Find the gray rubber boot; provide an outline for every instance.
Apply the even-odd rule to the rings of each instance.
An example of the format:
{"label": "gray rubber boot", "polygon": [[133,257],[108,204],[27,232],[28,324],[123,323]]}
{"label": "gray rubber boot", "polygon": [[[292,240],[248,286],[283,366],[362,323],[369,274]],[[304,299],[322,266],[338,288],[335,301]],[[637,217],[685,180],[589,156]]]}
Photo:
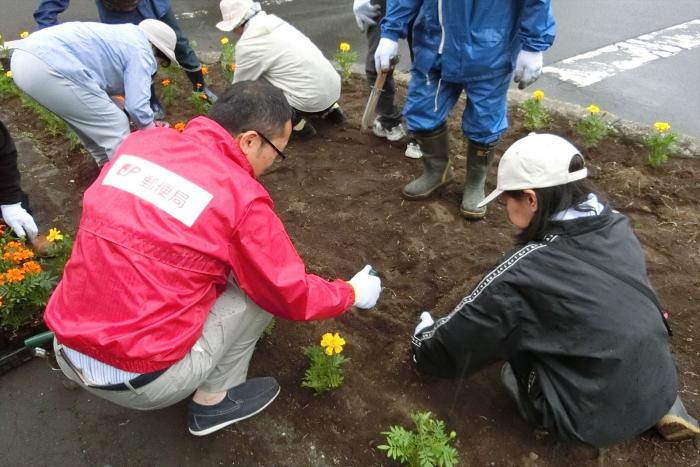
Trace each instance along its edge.
{"label": "gray rubber boot", "polygon": [[486,207],[478,208],[476,207],[485,197],[484,187],[487,174],[490,166],[493,160],[496,142],[488,145],[481,145],[470,140],[467,153],[466,173],[465,182],[461,206],[461,213],[464,218],[477,220],[482,219],[486,213]]}
{"label": "gray rubber boot", "polygon": [[454,174],[448,152],[448,138],[446,124],[436,129],[428,132],[416,132],[415,137],[418,142],[422,152],[423,172],[420,176],[409,183],[403,189],[403,194],[405,198],[412,200],[425,199],[438,188],[447,184],[454,178]]}
{"label": "gray rubber boot", "polygon": [[700,428],[696,419],[689,415],[682,402],[679,395],[667,414],[657,423],[656,428],[666,441],[679,441],[692,438],[700,435]]}

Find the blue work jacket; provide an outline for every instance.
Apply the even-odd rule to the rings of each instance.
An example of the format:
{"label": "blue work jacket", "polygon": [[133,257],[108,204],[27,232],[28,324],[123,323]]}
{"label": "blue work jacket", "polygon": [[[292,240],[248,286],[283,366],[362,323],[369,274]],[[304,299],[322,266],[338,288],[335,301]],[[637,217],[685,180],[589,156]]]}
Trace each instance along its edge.
{"label": "blue work jacket", "polygon": [[427,74],[435,65],[440,54],[441,80],[461,83],[501,76],[513,71],[517,55],[521,49],[529,51],[544,51],[552,45],[555,37],[555,23],[550,0],[390,0],[388,4],[388,11],[381,23],[381,37],[397,41],[407,35],[410,20],[415,17],[413,29],[413,68]]}
{"label": "blue work jacket", "polygon": [[[42,0],[34,13],[34,17],[37,24],[40,29],[58,24],[58,15],[64,12],[69,5],[70,0]],[[138,3],[137,10],[144,19],[159,19],[163,17],[171,7],[171,0],[142,0]],[[104,7],[100,0],[96,0],[99,15],[102,22],[111,24],[115,22],[110,20],[111,16],[111,12]],[[118,18],[124,14],[116,14]]]}

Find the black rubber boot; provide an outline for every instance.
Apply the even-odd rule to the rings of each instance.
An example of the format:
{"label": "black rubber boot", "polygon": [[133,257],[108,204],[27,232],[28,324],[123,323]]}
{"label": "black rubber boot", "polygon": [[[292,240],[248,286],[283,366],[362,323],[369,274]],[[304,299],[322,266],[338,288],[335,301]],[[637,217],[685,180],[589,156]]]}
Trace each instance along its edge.
{"label": "black rubber boot", "polygon": [[218,100],[218,96],[206,85],[201,69],[197,71],[185,71],[188,77],[192,83],[195,91],[203,92],[207,97],[208,101],[213,104]]}
{"label": "black rubber boot", "polygon": [[150,106],[154,114],[154,120],[160,121],[165,120],[166,113],[155,91],[155,88],[153,84],[151,84],[151,89]]}
{"label": "black rubber boot", "polygon": [[493,160],[495,149],[497,142],[487,145],[481,145],[470,140],[467,153],[466,172],[465,182],[461,206],[461,212],[462,216],[468,219],[482,219],[486,213],[486,207],[477,208],[477,206],[485,197],[484,187],[487,174],[490,166]]}
{"label": "black rubber boot", "polygon": [[454,178],[454,174],[448,152],[448,138],[446,124],[434,130],[427,132],[416,132],[415,137],[419,144],[422,152],[423,172],[420,176],[409,183],[403,188],[403,194],[405,198],[412,200],[425,199],[434,191],[438,188],[447,184]]}

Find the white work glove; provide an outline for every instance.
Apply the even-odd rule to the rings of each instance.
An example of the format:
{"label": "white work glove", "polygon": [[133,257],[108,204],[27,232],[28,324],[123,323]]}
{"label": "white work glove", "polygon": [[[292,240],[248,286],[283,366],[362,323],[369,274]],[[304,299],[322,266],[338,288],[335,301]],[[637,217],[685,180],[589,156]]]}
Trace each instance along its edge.
{"label": "white work glove", "polygon": [[523,89],[536,81],[542,72],[543,62],[543,56],[542,52],[533,52],[521,50],[517,56],[516,65],[514,73],[514,82],[519,83],[518,88]]}
{"label": "white work glove", "polygon": [[358,27],[364,32],[366,31],[367,27],[376,25],[376,19],[380,12],[380,6],[378,5],[371,4],[369,0],[354,0],[353,6],[353,10]]}
{"label": "white work glove", "polygon": [[377,72],[382,71],[389,71],[391,67],[391,60],[395,58],[398,54],[398,44],[396,41],[386,38],[381,38],[377,47],[375,54],[375,68]]}
{"label": "white work glove", "polygon": [[424,329],[434,324],[434,321],[430,313],[425,311],[420,314],[420,321],[416,327],[414,332],[414,336],[420,333]]}
{"label": "white work glove", "polygon": [[18,236],[27,236],[32,240],[38,233],[38,228],[33,218],[25,209],[21,207],[21,203],[19,203],[8,205],[0,205],[0,211],[5,222],[14,232]]}
{"label": "white work glove", "polygon": [[370,274],[370,271],[373,271],[371,265],[367,265],[347,282],[353,287],[355,294],[355,301],[354,306],[363,309],[369,309],[375,306],[381,292],[381,279],[376,275]]}

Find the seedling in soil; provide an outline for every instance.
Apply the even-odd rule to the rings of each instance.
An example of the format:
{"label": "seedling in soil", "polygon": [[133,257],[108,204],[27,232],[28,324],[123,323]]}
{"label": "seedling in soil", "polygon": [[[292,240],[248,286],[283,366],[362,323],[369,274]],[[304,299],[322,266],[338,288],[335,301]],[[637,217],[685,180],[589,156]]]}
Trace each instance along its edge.
{"label": "seedling in soil", "polygon": [[458,461],[458,454],[456,449],[451,446],[457,434],[453,431],[448,434],[445,433],[445,425],[443,421],[432,418],[431,412],[417,412],[410,416],[416,427],[415,431],[410,431],[401,426],[391,426],[388,431],[381,433],[386,435],[386,444],[379,445],[378,449],[386,451],[388,457],[410,467],[448,467],[455,466]]}
{"label": "seedling in soil", "polygon": [[667,122],[656,122],[652,133],[644,141],[649,151],[648,162],[652,167],[658,167],[667,161],[671,151],[674,147],[678,137],[676,133],[670,131],[672,126]]}
{"label": "seedling in soil", "polygon": [[351,75],[351,65],[357,61],[357,53],[351,51],[351,47],[349,43],[345,42],[341,42],[339,45],[339,49],[334,56],[334,59],[340,67],[341,78],[343,83],[348,83]]}
{"label": "seedling in soil", "polygon": [[[194,90],[191,94],[188,100],[193,105],[196,115],[206,115],[211,105],[207,95],[205,93],[198,90]],[[196,87],[201,88],[201,84],[198,83]]]}
{"label": "seedling in soil", "polygon": [[323,334],[320,345],[308,346],[304,348],[304,353],[310,360],[310,367],[306,370],[305,375],[302,381],[302,386],[313,389],[317,394],[335,389],[342,385],[344,378],[343,371],[341,366],[349,360],[342,356],[343,347],[346,342],[337,332],[335,334],[329,333]]}
{"label": "seedling in soil", "polygon": [[532,131],[540,130],[548,125],[551,121],[551,117],[547,111],[542,105],[545,96],[543,91],[539,90],[535,90],[532,94],[532,97],[521,103],[518,110],[524,119],[523,125],[527,130]]}
{"label": "seedling in soil", "polygon": [[233,81],[233,76],[236,68],[235,61],[234,45],[230,41],[228,37],[223,37],[220,39],[221,51],[219,58],[219,62],[224,76],[227,82],[230,83]]}
{"label": "seedling in soil", "polygon": [[612,131],[610,123],[606,120],[607,112],[602,112],[598,106],[591,104],[585,110],[589,113],[575,125],[575,131],[581,138],[584,147],[589,148],[595,146]]}

